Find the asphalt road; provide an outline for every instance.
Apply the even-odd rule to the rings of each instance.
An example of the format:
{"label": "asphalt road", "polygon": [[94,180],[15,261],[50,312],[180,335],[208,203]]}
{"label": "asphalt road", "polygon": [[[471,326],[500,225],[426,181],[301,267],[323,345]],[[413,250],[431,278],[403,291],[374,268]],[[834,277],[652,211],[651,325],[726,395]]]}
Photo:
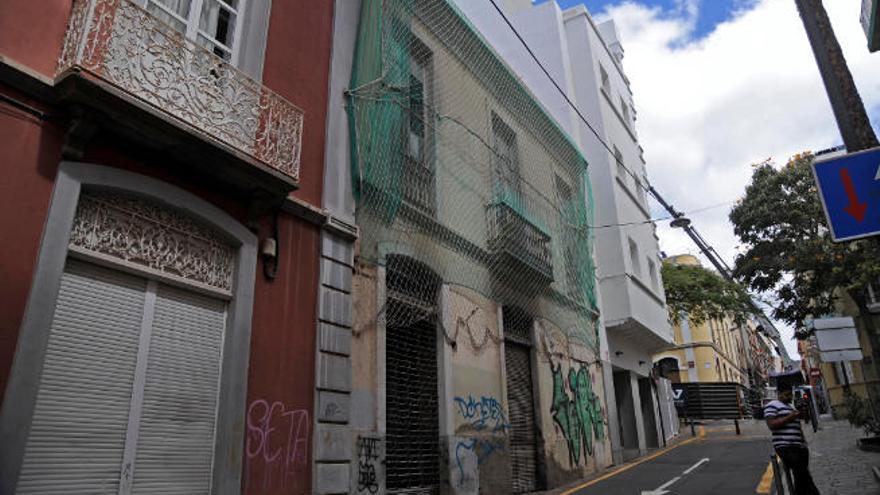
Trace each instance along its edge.
{"label": "asphalt road", "polygon": [[619,468],[579,489],[563,492],[569,495],[662,495],[702,495],[755,494],[768,465],[771,446],[768,434],[757,428],[750,428],[750,433],[744,430],[742,435],[736,436],[731,426],[718,426],[705,428],[705,435],[689,440],[690,432],[685,429],[683,443],[665,452],[661,451],[640,462]]}

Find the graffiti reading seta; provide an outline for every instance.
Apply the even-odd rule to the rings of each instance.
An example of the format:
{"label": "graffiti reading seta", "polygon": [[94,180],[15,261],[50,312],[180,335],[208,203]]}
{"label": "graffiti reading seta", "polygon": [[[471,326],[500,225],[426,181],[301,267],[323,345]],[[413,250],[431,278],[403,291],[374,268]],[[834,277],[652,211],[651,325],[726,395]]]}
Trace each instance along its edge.
{"label": "graffiti reading seta", "polygon": [[581,452],[590,457],[593,453],[593,437],[600,441],[604,439],[604,417],[599,399],[592,389],[592,379],[585,367],[569,368],[567,380],[568,386],[566,390],[566,380],[562,372],[561,364],[554,366],[551,362],[551,369],[553,376],[553,398],[550,410],[555,423],[566,440],[569,453],[569,459],[572,466],[580,465]]}
{"label": "graffiti reading seta", "polygon": [[304,475],[307,464],[309,431],[309,413],[303,409],[287,409],[283,403],[278,401],[271,403],[261,399],[251,402],[247,412],[247,434],[246,451],[248,459],[248,473],[253,473],[262,466],[262,490],[277,488],[283,489],[296,483],[296,472]]}

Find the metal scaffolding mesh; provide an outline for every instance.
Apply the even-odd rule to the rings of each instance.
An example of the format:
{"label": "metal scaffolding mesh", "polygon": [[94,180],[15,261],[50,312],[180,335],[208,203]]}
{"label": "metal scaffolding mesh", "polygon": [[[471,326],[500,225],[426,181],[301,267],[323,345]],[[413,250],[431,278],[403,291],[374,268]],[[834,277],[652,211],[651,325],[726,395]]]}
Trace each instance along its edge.
{"label": "metal scaffolding mesh", "polygon": [[[354,179],[358,222],[361,228],[360,261],[383,266],[390,255],[404,255],[428,266],[444,284],[467,288],[498,304],[522,308],[532,319],[549,321],[567,334],[570,346],[581,346],[596,359],[598,353],[596,287],[591,235],[592,201],[586,162],[577,147],[456,8],[446,0],[367,0],[363,2],[349,101]],[[386,325],[407,325],[429,316],[414,302],[383,306]],[[415,292],[432,281],[414,279],[405,282]],[[479,342],[500,341],[499,331],[476,338]],[[458,329],[447,329],[447,339],[457,339]],[[394,298],[418,297],[395,293]],[[469,315],[462,307],[460,321]]]}

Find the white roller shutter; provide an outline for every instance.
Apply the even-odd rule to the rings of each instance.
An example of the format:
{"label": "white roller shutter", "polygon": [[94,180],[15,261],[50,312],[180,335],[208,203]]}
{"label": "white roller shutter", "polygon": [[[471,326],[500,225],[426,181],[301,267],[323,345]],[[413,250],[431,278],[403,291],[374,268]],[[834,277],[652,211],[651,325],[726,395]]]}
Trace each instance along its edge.
{"label": "white roller shutter", "polygon": [[122,462],[146,288],[146,280],[75,261],[68,261],[62,280],[52,324],[31,427],[26,447],[17,490],[18,494],[90,494],[117,493]]}
{"label": "white roller shutter", "polygon": [[191,494],[210,493],[214,446],[215,424],[226,313],[226,302],[79,261],[68,260],[62,279],[41,376],[34,413],[16,493],[61,494],[116,494],[139,493]]}
{"label": "white roller shutter", "polygon": [[160,285],[156,300],[139,432],[132,493],[197,494],[210,492],[214,437],[221,354],[225,321],[225,304],[218,300]]}

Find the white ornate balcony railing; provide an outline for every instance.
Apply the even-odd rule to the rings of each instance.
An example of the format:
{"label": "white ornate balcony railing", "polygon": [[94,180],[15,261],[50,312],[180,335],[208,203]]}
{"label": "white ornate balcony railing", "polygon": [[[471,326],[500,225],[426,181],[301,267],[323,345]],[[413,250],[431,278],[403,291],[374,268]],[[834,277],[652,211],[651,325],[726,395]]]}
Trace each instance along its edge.
{"label": "white ornate balcony railing", "polygon": [[129,0],[75,0],[57,73],[59,77],[70,71],[85,71],[194,128],[244,153],[293,180],[298,182],[303,118],[303,112],[284,98],[252,79]]}

